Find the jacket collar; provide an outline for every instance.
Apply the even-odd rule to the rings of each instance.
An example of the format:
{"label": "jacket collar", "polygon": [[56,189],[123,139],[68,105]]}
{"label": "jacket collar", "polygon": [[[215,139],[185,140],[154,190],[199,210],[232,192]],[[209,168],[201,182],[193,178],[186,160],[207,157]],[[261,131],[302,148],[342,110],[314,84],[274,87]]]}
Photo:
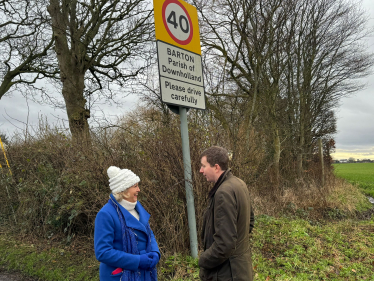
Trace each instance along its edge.
{"label": "jacket collar", "polygon": [[231,175],[231,169],[226,170],[223,174],[222,172],[221,176],[218,179],[213,188],[209,191],[208,198],[210,198],[214,197],[215,194],[219,187],[222,183],[227,177],[230,173]]}
{"label": "jacket collar", "polygon": [[139,216],[139,221],[123,207],[119,204],[113,195],[114,194],[110,194],[110,199],[108,200],[113,200],[113,201],[117,206],[122,213],[125,219],[126,223],[127,226],[144,232],[147,233],[147,231],[145,227],[148,223],[150,216],[150,215],[138,201],[134,209],[138,212]]}

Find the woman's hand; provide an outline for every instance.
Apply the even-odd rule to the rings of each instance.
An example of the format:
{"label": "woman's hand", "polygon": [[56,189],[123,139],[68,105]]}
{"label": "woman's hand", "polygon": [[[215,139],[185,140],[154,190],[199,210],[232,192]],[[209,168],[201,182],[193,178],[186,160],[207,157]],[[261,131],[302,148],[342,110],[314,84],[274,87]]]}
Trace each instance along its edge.
{"label": "woman's hand", "polygon": [[144,270],[149,270],[153,261],[151,256],[150,253],[146,253],[148,254],[144,254],[140,255],[140,259],[138,268]]}
{"label": "woman's hand", "polygon": [[150,268],[154,268],[157,264],[159,261],[160,257],[158,253],[156,252],[150,252],[149,255],[151,256],[152,262],[150,266]]}

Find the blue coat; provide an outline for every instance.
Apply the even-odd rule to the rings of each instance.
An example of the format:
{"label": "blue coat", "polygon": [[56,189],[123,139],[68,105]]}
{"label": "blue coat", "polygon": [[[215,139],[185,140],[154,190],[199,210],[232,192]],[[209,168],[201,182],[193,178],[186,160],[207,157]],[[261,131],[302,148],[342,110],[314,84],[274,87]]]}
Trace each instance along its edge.
{"label": "blue coat", "polygon": [[[110,274],[117,268],[121,268],[133,271],[137,271],[140,275],[142,281],[146,281],[151,280],[150,273],[149,271],[141,270],[138,269],[140,259],[140,255],[136,255],[124,252],[123,247],[121,224],[117,212],[108,202],[97,214],[95,222],[94,244],[96,259],[101,262],[100,267],[100,281],[120,280],[122,273],[114,275]],[[136,235],[139,250],[140,254],[146,253],[146,248],[148,237],[145,225],[149,222],[150,215],[138,201],[135,208],[138,213],[140,218],[139,221],[117,202],[112,194],[109,196],[117,203],[126,221],[127,226],[133,229]],[[151,232],[151,251],[154,251],[160,254],[158,246],[152,231]]]}

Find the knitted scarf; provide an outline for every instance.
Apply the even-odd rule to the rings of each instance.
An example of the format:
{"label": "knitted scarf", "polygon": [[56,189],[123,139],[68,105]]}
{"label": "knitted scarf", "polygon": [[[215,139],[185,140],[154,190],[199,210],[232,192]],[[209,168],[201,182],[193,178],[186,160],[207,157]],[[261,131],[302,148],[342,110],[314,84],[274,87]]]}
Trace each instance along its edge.
{"label": "knitted scarf", "polygon": [[[122,231],[123,251],[131,254],[140,255],[137,247],[137,243],[136,236],[133,229],[127,226],[126,221],[122,213],[119,208],[118,204],[110,198],[109,203],[116,209],[121,225]],[[140,281],[140,276],[137,271],[134,271],[123,269],[123,273],[121,277],[120,281]],[[144,227],[146,227],[148,239],[146,249],[147,253],[151,252],[151,231],[149,223]],[[151,280],[145,280],[148,281],[157,281],[157,273],[156,266],[150,270]]]}

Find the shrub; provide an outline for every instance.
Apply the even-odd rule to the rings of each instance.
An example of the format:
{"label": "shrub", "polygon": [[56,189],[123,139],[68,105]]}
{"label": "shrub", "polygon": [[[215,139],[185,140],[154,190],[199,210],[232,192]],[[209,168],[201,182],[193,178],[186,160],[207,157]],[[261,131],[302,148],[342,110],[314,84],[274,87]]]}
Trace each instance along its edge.
{"label": "shrub", "polygon": [[[159,243],[161,251],[185,253],[189,250],[189,239],[181,141],[178,116],[165,114],[153,109],[140,108],[119,121],[115,127],[101,128],[92,133],[92,146],[86,147],[73,144],[69,136],[47,126],[39,130],[35,136],[12,141],[7,150],[13,173],[11,178],[4,170],[0,179],[0,224],[13,225],[16,231],[41,236],[51,240],[57,237],[69,244],[76,235],[92,237],[96,214],[107,201],[110,192],[108,185],[107,168],[112,165],[133,170],[141,178],[139,199],[151,215],[150,223]],[[314,184],[313,178],[300,182],[282,177],[278,185],[273,184],[261,141],[251,132],[251,143],[247,146],[233,146],[243,142],[244,134],[239,132],[234,143],[223,128],[213,123],[207,124],[204,113],[190,114],[189,135],[194,199],[198,233],[200,232],[203,212],[207,204],[206,199],[208,191],[212,186],[199,174],[200,164],[199,154],[206,148],[212,145],[226,146],[232,154],[231,166],[233,173],[244,180],[248,185],[251,193],[256,214],[265,214],[276,216],[283,212],[294,216],[306,218],[318,218],[324,214],[324,210],[337,208],[344,211],[343,201],[356,202],[353,196],[333,197],[337,190],[342,193],[342,189],[336,189],[332,176],[328,179],[326,187],[322,189],[318,184]]]}

